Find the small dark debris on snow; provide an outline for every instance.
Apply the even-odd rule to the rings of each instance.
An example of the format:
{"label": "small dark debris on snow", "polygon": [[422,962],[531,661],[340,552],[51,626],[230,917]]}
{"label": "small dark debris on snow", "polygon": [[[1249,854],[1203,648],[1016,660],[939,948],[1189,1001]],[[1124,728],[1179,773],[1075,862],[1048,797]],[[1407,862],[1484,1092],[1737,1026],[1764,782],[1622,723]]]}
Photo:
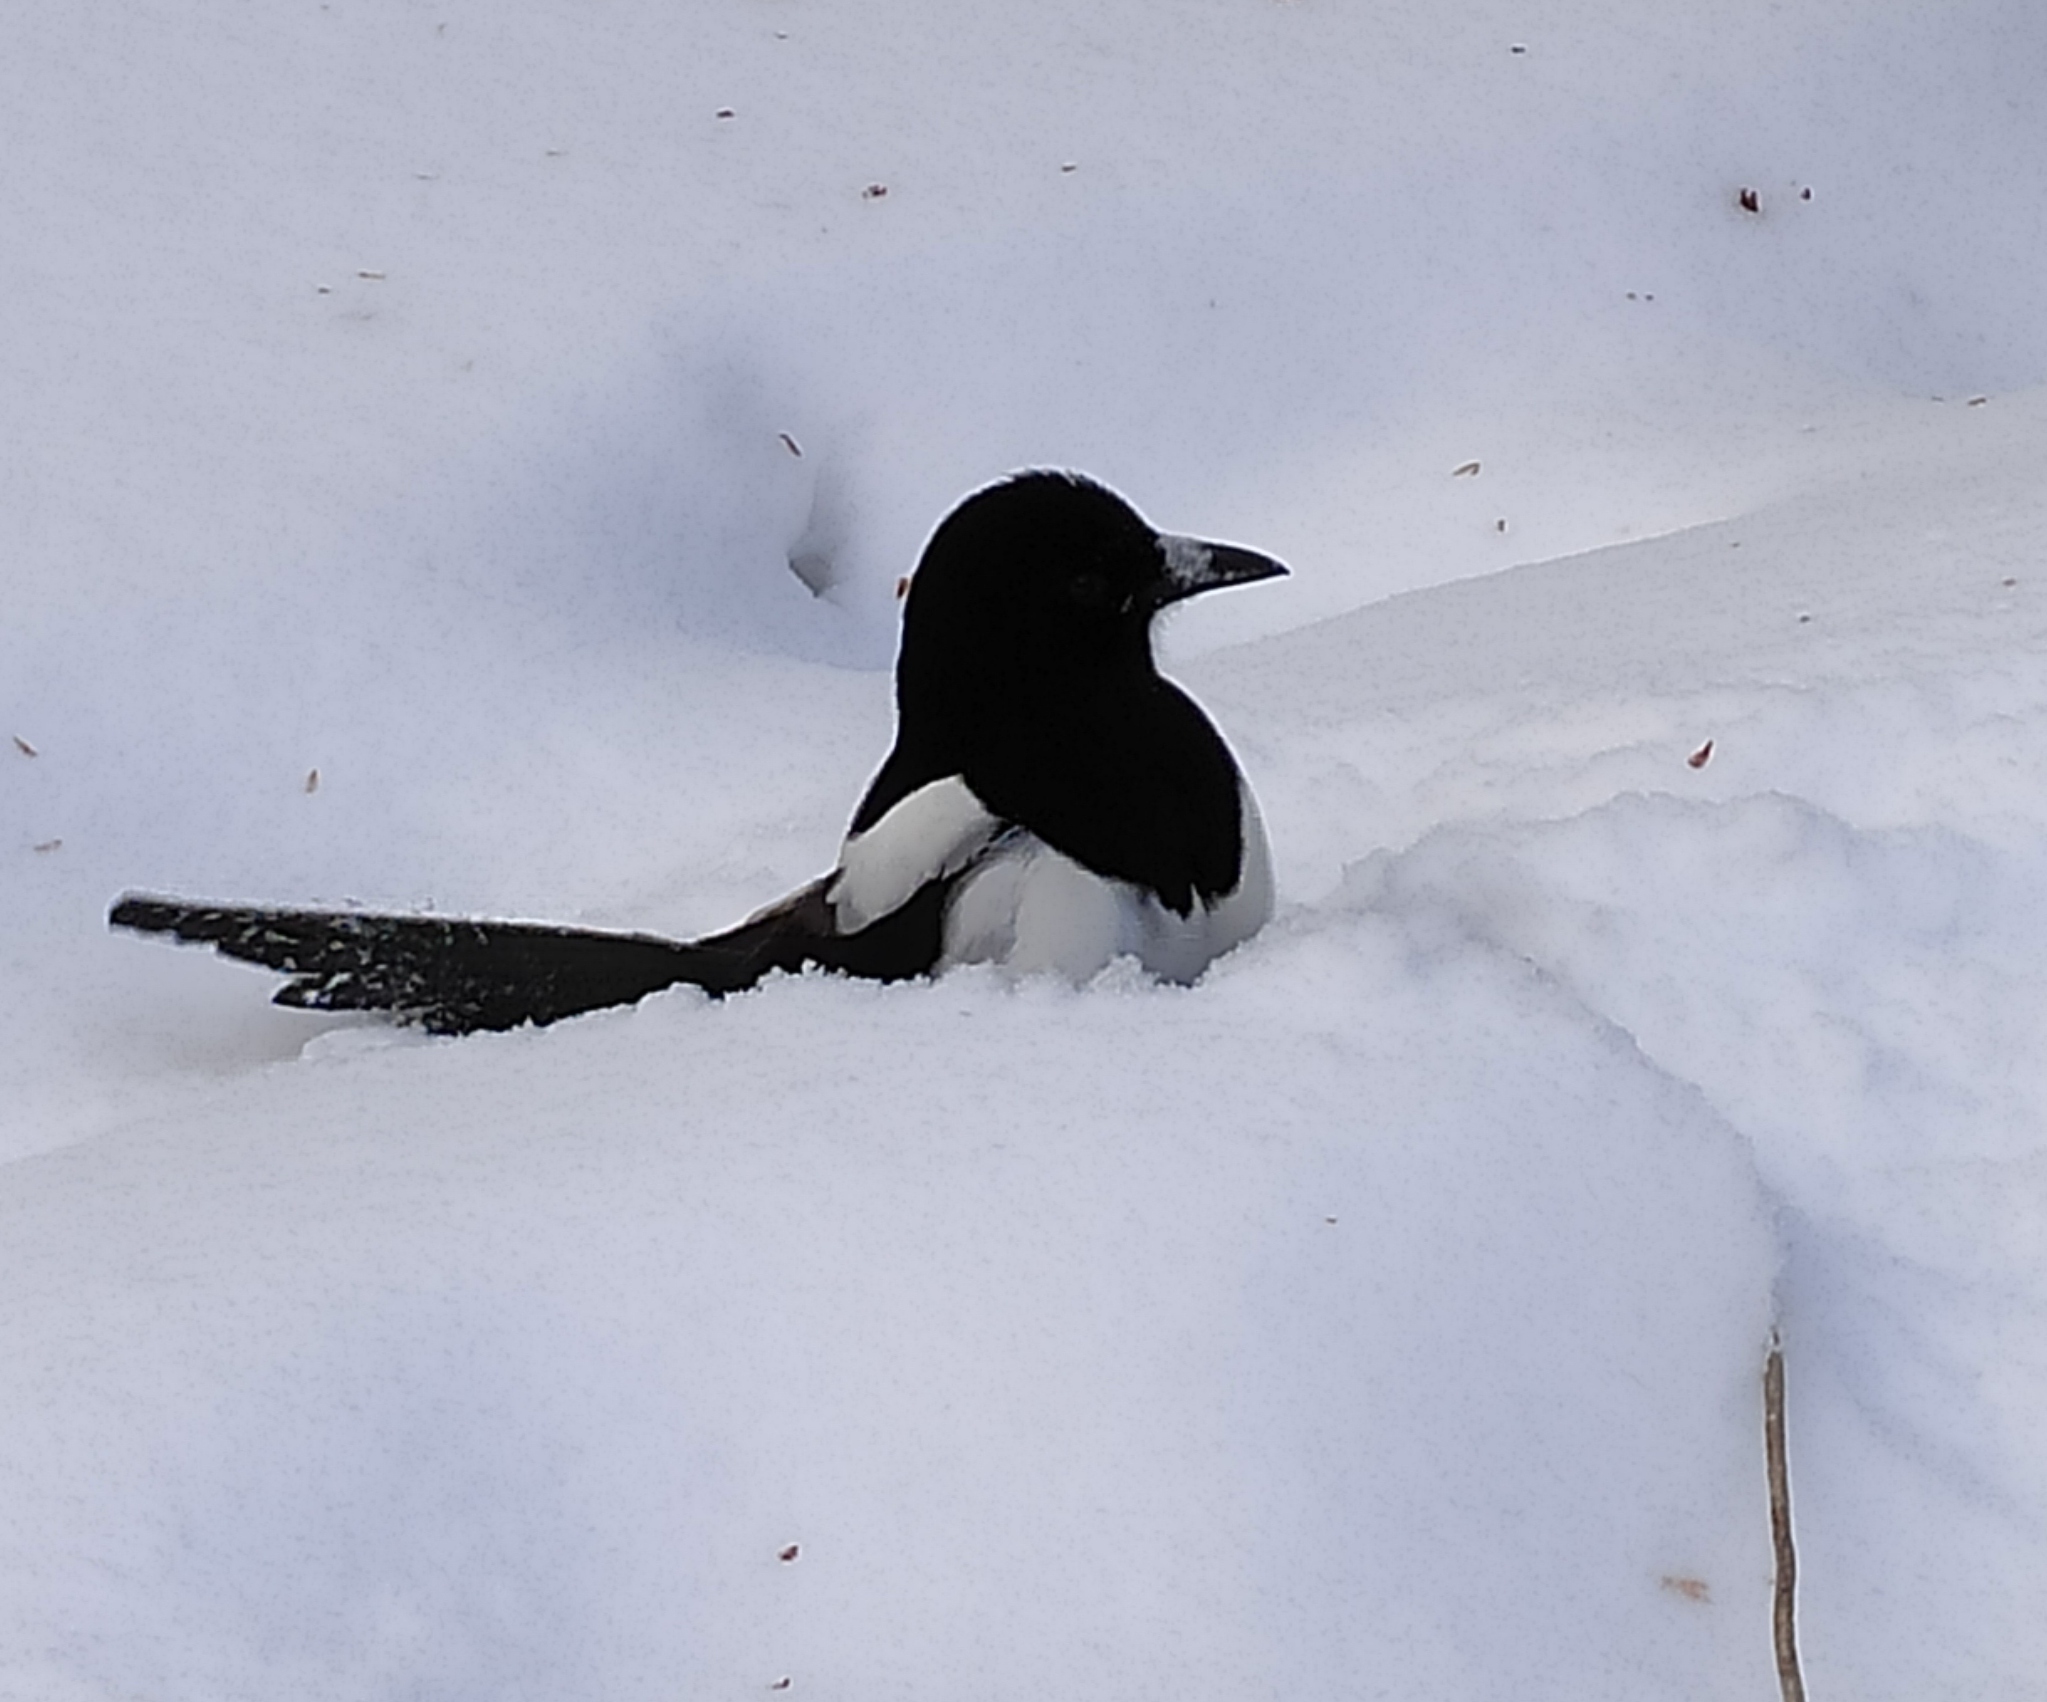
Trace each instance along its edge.
{"label": "small dark debris on snow", "polygon": [[2016,577],[2006,577],[2001,582],[2002,586],[2006,588],[2015,588],[2019,582]]}
{"label": "small dark debris on snow", "polygon": [[787,432],[778,432],[778,437],[793,457],[802,458],[803,452],[795,439]]}
{"label": "small dark debris on snow", "polygon": [[367,281],[385,281],[387,274],[384,270],[361,269],[356,273],[359,279]]}
{"label": "small dark debris on snow", "polygon": [[1667,1575],[1659,1580],[1663,1588],[1694,1602],[1707,1603],[1711,1601],[1710,1588],[1706,1581],[1697,1578]]}
{"label": "small dark debris on snow", "polygon": [[1989,398],[1985,395],[1978,395],[1968,398],[1967,407],[1978,407],[1986,405]]}
{"label": "small dark debris on snow", "polygon": [[1324,1219],[1325,1224],[1330,1225],[1334,1225],[1338,1223],[1338,1217],[1331,1215],[1326,1215]]}
{"label": "small dark debris on snow", "polygon": [[1453,470],[1452,476],[1475,476],[1481,471],[1481,461],[1473,460],[1460,465]]}
{"label": "small dark debris on snow", "polygon": [[303,785],[304,791],[309,795],[317,792],[320,784],[320,771],[316,766],[307,771]]}
{"label": "small dark debris on snow", "polygon": [[785,1691],[791,1688],[792,1682],[791,1677],[785,1676],[770,1684],[768,1688],[773,1691]]}
{"label": "small dark debris on snow", "polygon": [[885,184],[877,182],[871,182],[862,191],[862,199],[873,200],[883,198],[888,194],[888,189]]}
{"label": "small dark debris on snow", "polygon": [[1526,44],[1517,43],[1510,45],[1510,53],[1516,55],[1525,55],[1528,50]]}
{"label": "small dark debris on snow", "polygon": [[1813,199],[1813,191],[1809,185],[1800,189],[1800,198],[1802,201],[1809,202]]}
{"label": "small dark debris on snow", "polygon": [[1500,534],[1505,534],[1508,530],[1508,521],[1503,517],[1496,519],[1495,526],[1496,532]]}
{"label": "small dark debris on snow", "polygon": [[728,107],[717,109],[714,116],[717,120],[729,120],[736,117],[736,111]]}
{"label": "small dark debris on snow", "polygon": [[1686,758],[1687,765],[1694,769],[1702,769],[1712,757],[1715,742],[1709,737],[1701,746]]}
{"label": "small dark debris on snow", "polygon": [[1062,162],[1060,169],[1062,173],[1070,174],[1077,170],[1077,162]]}
{"label": "small dark debris on snow", "polygon": [[906,575],[899,578],[896,583],[895,590],[895,596],[898,601],[905,598],[909,592],[911,581],[910,577]]}
{"label": "small dark debris on snow", "polygon": [[1798,617],[1798,624],[1807,624],[1811,622],[1812,616],[1808,613],[1801,613]]}
{"label": "small dark debris on snow", "polygon": [[800,1556],[800,1545],[791,1543],[778,1551],[777,1557],[780,1562],[786,1564],[795,1562]]}
{"label": "small dark debris on snow", "polygon": [[42,854],[50,853],[62,847],[63,842],[62,838],[54,838],[36,844],[31,848],[35,853]]}
{"label": "small dark debris on snow", "polygon": [[1759,214],[1761,210],[1759,193],[1751,187],[1742,187],[1736,197],[1737,203],[1742,210],[1752,214]]}
{"label": "small dark debris on snow", "polygon": [[39,755],[37,748],[18,735],[13,735],[13,742],[18,751],[25,757],[33,758]]}

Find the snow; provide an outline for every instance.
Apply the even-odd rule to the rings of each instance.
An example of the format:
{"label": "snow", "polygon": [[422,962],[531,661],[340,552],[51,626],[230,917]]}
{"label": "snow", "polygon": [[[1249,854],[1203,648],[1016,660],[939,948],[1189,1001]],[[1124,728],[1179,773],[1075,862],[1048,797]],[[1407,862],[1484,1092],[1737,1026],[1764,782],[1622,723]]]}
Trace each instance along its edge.
{"label": "snow", "polygon": [[[1772,1679],[1759,1375],[1771,1326],[1785,1339],[1804,1669],[1816,1696],[2039,1697],[2047,1558],[2047,579],[2047,338],[2033,285],[2047,247],[2047,117],[2033,87],[2047,24],[2025,3],[1375,6],[1050,0],[1034,10],[296,1],[250,11],[172,0],[143,9],[28,8],[0,68],[1,326],[0,591],[0,1696],[42,1699],[792,1695],[1625,1697],[1766,1695]],[[1295,575],[1176,612],[1162,650],[1240,753],[1273,836],[1281,914],[1192,989],[1114,969],[1083,991],[967,970],[922,987],[787,978],[718,1006],[683,991],[541,1031],[445,1042],[270,1009],[261,975],[105,932],[118,890],[485,912],[682,933],[722,925],[826,869],[887,737],[895,581],[960,494],[1024,464],[1084,468],[1167,528],[1271,550]]]}

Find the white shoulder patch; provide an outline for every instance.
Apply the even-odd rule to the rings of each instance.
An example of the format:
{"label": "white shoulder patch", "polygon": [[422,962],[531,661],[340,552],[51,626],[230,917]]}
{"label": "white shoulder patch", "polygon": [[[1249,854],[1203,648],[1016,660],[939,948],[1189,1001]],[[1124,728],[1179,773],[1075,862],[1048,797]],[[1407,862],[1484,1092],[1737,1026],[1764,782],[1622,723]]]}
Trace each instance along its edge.
{"label": "white shoulder patch", "polygon": [[928,882],[959,872],[1003,832],[1004,822],[989,812],[961,777],[955,776],[928,784],[900,800],[866,831],[848,837],[842,849],[839,868],[825,894],[840,933],[859,932],[903,905]]}

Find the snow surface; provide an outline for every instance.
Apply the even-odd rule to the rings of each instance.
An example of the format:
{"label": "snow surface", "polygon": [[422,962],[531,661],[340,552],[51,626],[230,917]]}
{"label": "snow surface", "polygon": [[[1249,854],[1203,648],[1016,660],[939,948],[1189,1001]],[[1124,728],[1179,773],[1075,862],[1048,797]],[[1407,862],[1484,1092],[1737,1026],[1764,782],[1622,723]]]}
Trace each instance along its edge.
{"label": "snow surface", "polygon": [[[1759,1697],[1773,1685],[1758,1372],[1771,1325],[1786,1339],[1805,1673],[1816,1697],[2047,1697],[2047,329],[2036,286],[2047,251],[2047,15],[2025,0],[1335,8],[1312,0],[961,6],[164,0],[144,8],[20,7],[0,69],[0,417],[0,1508],[0,1697],[161,1698],[846,1697]],[[1085,991],[964,972],[922,987],[787,978],[719,1006],[682,992],[546,1030],[445,1042],[270,1009],[264,976],[105,932],[119,889],[526,915],[680,933],[726,923],[825,868],[887,738],[894,581],[959,494],[1021,464],[1085,468],[1169,527],[1272,550],[1295,577],[1186,609],[1164,650],[1240,751],[1273,832],[1282,914],[1194,989],[1114,970]]]}

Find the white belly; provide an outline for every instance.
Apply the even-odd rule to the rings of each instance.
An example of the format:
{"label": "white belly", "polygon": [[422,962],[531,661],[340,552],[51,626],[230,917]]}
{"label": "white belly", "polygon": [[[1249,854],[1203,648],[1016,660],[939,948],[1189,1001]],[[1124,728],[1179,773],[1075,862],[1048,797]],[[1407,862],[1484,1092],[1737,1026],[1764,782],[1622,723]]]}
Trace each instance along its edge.
{"label": "white belly", "polygon": [[1274,888],[1269,844],[1254,800],[1247,786],[1240,788],[1244,842],[1243,874],[1237,887],[1210,906],[1198,901],[1184,918],[1129,883],[1096,875],[1028,833],[1009,833],[987,850],[961,881],[947,908],[941,964],[992,962],[1019,973],[1051,972],[1085,982],[1122,955],[1135,957],[1147,971],[1167,981],[1192,982],[1215,959],[1255,933],[1274,912]]}

